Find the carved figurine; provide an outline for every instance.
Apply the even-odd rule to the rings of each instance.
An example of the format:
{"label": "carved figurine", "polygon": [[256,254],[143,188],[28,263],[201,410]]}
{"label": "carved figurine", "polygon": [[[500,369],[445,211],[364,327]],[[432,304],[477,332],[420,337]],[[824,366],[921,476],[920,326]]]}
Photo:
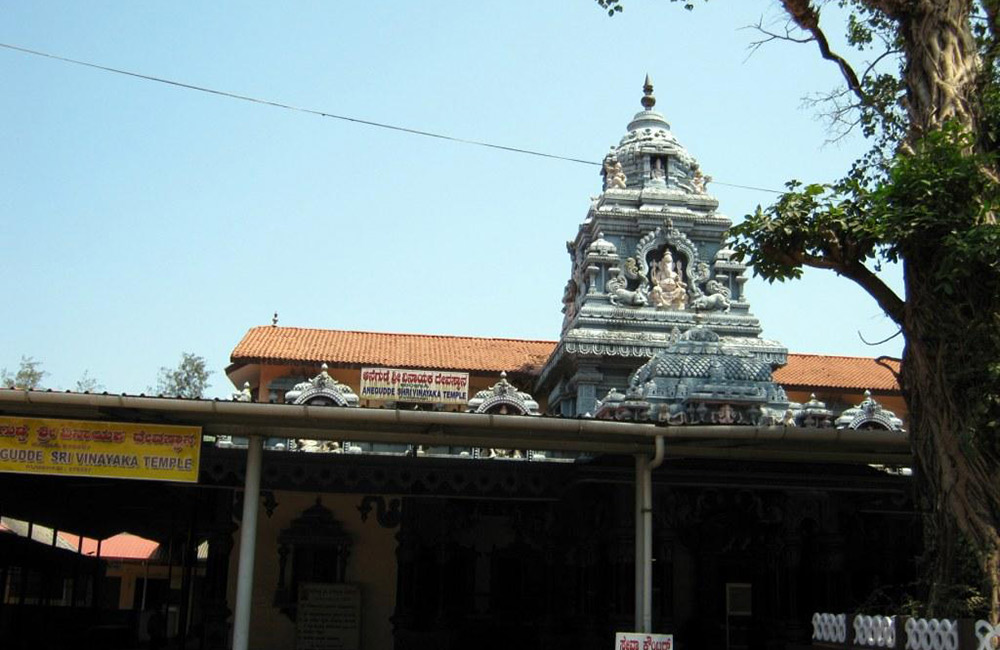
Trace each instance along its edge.
{"label": "carved figurine", "polygon": [[610,297],[610,301],[612,305],[637,306],[644,306],[647,302],[646,297],[639,291],[631,291],[626,288],[627,283],[624,277],[619,272],[607,282],[606,289]]}
{"label": "carved figurine", "polygon": [[633,280],[639,278],[639,269],[637,261],[634,257],[627,257],[624,262],[624,273],[627,278]]}
{"label": "carved figurine", "polygon": [[604,177],[604,189],[624,189],[626,186],[626,177],[621,164],[617,159],[613,153],[609,153],[605,158],[603,162],[602,173]]}
{"label": "carved figurine", "polygon": [[564,289],[563,302],[564,306],[562,311],[569,316],[570,312],[575,310],[575,302],[578,291],[577,285],[574,279],[569,279]]}
{"label": "carved figurine", "polygon": [[712,177],[703,174],[696,162],[693,168],[693,175],[691,183],[694,191],[700,194],[706,194],[708,183],[712,181]]}
{"label": "carved figurine", "polygon": [[729,313],[731,305],[729,289],[716,280],[712,279],[707,281],[706,285],[707,295],[700,296],[692,302],[692,306],[695,310],[704,311],[712,311],[719,310]]}
{"label": "carved figurine", "polygon": [[671,253],[668,248],[664,254],[661,260],[652,264],[651,274],[652,286],[650,293],[650,301],[655,307],[663,309],[684,310],[687,305],[687,286],[683,281],[679,272],[682,268],[680,261],[675,264]]}

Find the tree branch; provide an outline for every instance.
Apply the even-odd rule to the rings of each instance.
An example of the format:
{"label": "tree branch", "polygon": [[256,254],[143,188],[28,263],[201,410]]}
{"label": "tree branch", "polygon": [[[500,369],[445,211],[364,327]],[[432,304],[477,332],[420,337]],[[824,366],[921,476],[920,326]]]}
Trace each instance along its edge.
{"label": "tree branch", "polygon": [[793,21],[799,28],[812,35],[820,50],[822,57],[837,64],[847,84],[849,90],[857,96],[861,102],[868,105],[869,101],[853,68],[844,58],[832,51],[825,33],[819,28],[819,13],[813,7],[810,0],[781,0],[782,5]]}
{"label": "tree branch", "polygon": [[904,301],[874,273],[861,263],[852,261],[836,261],[821,257],[803,253],[798,255],[792,254],[803,265],[815,268],[832,270],[837,273],[852,280],[870,295],[896,324],[902,326],[904,313]]}
{"label": "tree branch", "polygon": [[811,36],[804,38],[798,38],[792,35],[792,31],[786,22],[785,34],[779,34],[764,27],[763,22],[763,16],[754,24],[741,29],[753,29],[761,34],[765,37],[754,41],[752,41],[748,46],[747,60],[751,56],[764,45],[773,41],[783,41],[801,44],[810,42],[815,39]]}

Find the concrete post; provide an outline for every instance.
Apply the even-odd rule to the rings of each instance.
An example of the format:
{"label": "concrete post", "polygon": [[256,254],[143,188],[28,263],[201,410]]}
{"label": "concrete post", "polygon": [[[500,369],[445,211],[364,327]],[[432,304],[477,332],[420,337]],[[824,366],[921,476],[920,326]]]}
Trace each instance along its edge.
{"label": "concrete post", "polygon": [[248,650],[249,642],[249,628],[252,604],[252,599],[254,564],[260,494],[260,484],[263,450],[263,439],[259,436],[250,436],[248,440],[247,462],[245,478],[242,519],[241,523],[233,641],[233,650]]}

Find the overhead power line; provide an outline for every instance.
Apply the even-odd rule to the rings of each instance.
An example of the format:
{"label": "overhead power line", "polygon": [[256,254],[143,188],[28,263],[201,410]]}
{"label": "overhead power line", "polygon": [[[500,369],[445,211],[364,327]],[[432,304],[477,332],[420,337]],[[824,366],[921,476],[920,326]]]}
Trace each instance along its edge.
{"label": "overhead power line", "polygon": [[[230,92],[98,64],[0,42],[0,47],[14,51],[107,72],[242,101],[334,119],[363,125],[469,145],[593,166],[599,166],[603,163],[532,150],[446,135],[438,133],[338,114]],[[713,180],[715,184],[736,188],[780,194],[780,191],[750,186],[734,184]]]}

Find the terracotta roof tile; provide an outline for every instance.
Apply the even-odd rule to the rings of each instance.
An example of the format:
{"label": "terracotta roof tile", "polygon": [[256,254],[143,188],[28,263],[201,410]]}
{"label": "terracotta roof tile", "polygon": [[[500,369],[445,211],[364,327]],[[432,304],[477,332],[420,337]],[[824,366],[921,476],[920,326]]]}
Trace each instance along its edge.
{"label": "terracotta roof tile", "polygon": [[[320,363],[459,370],[496,372],[502,370],[538,373],[557,344],[551,341],[347,331],[268,326],[251,328],[231,353],[233,363]],[[899,391],[899,386],[890,368],[899,371],[899,360],[887,359],[883,363],[871,358],[801,354],[788,354],[788,364],[775,372],[775,381],[787,387],[836,388],[881,391]]]}
{"label": "terracotta roof tile", "polygon": [[233,363],[320,363],[438,369],[538,372],[557,344],[548,341],[366,332],[263,326],[250,329],[230,355]]}
{"label": "terracotta roof tile", "polygon": [[888,358],[877,359],[861,357],[853,357],[801,354],[788,354],[788,364],[774,372],[774,379],[784,387],[808,387],[837,388],[880,391],[900,391],[899,386],[893,371],[898,372],[900,367],[900,360]]}

